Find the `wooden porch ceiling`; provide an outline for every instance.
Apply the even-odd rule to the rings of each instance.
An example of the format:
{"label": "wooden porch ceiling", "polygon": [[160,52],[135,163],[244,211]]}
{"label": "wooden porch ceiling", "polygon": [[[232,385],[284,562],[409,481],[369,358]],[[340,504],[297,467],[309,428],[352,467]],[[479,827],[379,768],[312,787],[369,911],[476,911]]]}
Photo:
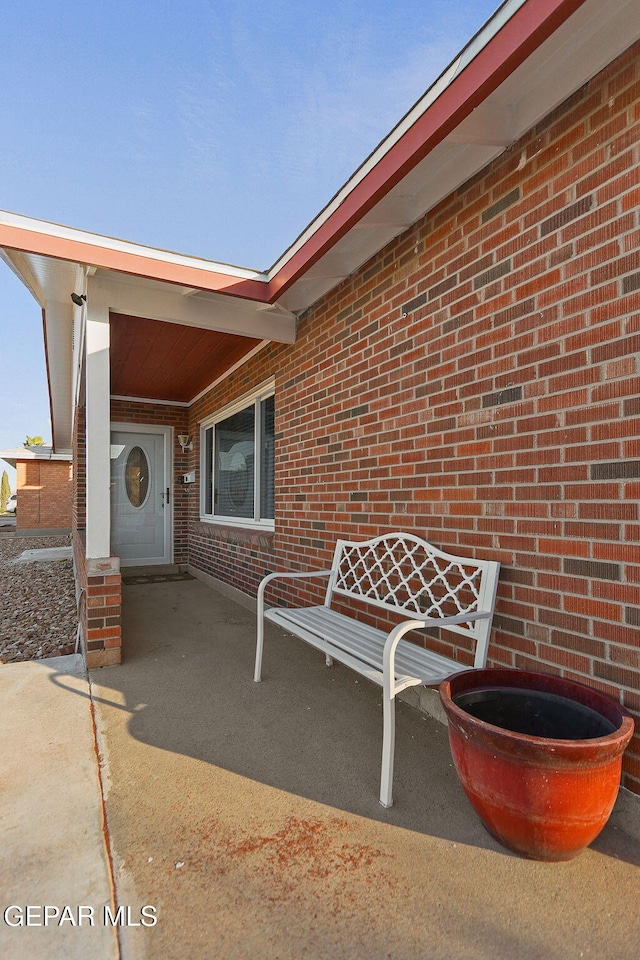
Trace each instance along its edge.
{"label": "wooden porch ceiling", "polygon": [[259,344],[261,340],[173,323],[113,313],[110,316],[111,338],[111,395],[188,403]]}

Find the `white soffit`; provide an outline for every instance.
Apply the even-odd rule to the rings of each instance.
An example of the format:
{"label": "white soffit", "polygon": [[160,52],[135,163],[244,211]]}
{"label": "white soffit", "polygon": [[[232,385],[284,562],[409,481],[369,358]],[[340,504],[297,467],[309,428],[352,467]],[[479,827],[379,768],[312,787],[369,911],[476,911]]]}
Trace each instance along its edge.
{"label": "white soffit", "polygon": [[44,312],[44,341],[49,392],[53,445],[56,452],[70,450],[73,424],[72,401],[72,368],[73,362],[72,339],[74,308],[69,296],[71,292],[84,288],[84,269],[77,264],[13,250],[0,250],[0,256],[29,290]]}
{"label": "white soffit", "polygon": [[14,250],[0,253],[0,255],[28,288],[41,307],[45,308],[47,301],[55,301],[71,305],[70,294],[75,291],[82,292],[84,285],[83,277],[84,271],[78,264],[32,253],[24,253]]}
{"label": "white soffit", "polygon": [[[363,264],[389,242],[479,171],[640,37],[640,3],[636,0],[618,0],[614,3],[604,3],[600,0],[587,0],[573,15],[437,146],[342,238],[279,298],[278,302],[293,312],[302,312]],[[270,272],[272,274],[287,261],[340,204],[348,194],[393,144],[395,140],[385,141],[358,173]],[[458,59],[427,95],[429,104],[462,71]],[[424,113],[424,97],[404,121]],[[484,35],[482,30],[475,42],[479,44]],[[502,13],[502,24],[507,19],[505,7]],[[472,59],[468,47],[466,63]]]}

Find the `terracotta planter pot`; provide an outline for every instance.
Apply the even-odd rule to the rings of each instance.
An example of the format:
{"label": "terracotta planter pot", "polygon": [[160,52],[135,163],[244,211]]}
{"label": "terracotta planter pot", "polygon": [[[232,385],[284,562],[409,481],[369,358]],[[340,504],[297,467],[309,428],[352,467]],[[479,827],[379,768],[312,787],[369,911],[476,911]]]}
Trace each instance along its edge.
{"label": "terracotta planter pot", "polygon": [[530,859],[556,861],[572,859],[592,842],[606,824],[618,794],[623,753],[633,733],[633,719],[619,703],[590,687],[550,675],[510,669],[485,669],[460,672],[440,684],[440,696],[449,721],[449,737],[454,764],[466,794],[489,833],[510,850]]}

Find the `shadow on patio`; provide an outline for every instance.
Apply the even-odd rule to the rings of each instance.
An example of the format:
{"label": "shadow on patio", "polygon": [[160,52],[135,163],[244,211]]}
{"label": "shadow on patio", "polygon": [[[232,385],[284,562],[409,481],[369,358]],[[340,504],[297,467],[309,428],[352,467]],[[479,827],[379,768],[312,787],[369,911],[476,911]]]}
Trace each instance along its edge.
{"label": "shadow on patio", "polygon": [[262,684],[252,682],[255,615],[196,580],[127,586],[124,598],[124,664],[91,672],[100,748],[103,756],[106,805],[119,903],[157,905],[159,921],[154,929],[122,930],[124,957],[398,957],[546,957],[635,957],[640,920],[630,904],[640,861],[640,844],[611,825],[581,858],[566,864],[538,864],[511,856],[485,833],[463,794],[451,764],[446,727],[398,703],[394,807],[385,811],[378,802],[382,724],[380,690],[338,665],[326,670],[322,655],[273,628],[267,630]]}

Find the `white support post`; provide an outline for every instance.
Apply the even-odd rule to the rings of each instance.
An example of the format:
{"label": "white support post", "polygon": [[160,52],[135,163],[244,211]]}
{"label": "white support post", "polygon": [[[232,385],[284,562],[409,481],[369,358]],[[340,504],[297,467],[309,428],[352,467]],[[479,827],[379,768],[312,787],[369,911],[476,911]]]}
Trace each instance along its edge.
{"label": "white support post", "polygon": [[88,560],[110,557],[110,347],[109,314],[108,308],[98,306],[89,299],[87,304],[86,345],[86,551]]}
{"label": "white support post", "polygon": [[44,322],[49,374],[53,379],[51,383],[52,442],[56,453],[71,447],[72,420],[73,414],[73,398],[70,385],[72,378],[72,358],[70,348],[73,330],[73,308],[70,300],[65,303],[48,299],[45,304]]}

